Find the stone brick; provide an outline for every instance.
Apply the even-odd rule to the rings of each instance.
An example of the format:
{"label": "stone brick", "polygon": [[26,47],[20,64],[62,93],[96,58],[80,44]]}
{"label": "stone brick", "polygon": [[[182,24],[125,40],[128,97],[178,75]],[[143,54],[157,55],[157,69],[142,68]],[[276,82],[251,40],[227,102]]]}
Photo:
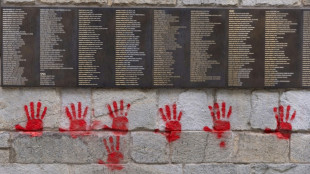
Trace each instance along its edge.
{"label": "stone brick", "polygon": [[[208,105],[213,105],[213,90],[189,90],[185,91],[179,90],[173,90],[169,89],[167,90],[161,89],[159,92],[159,99],[158,108],[165,108],[165,105],[169,105],[171,107],[173,103],[177,103],[177,112],[182,111],[183,114],[181,120],[182,130],[195,130],[202,131],[204,126],[212,126],[212,121],[208,107]],[[161,130],[165,130],[165,123],[162,119],[161,115],[158,112],[157,119],[157,127]]]}
{"label": "stone brick", "polygon": [[218,90],[216,94],[216,100],[220,105],[222,102],[226,102],[226,115],[227,113],[230,105],[232,108],[232,113],[230,118],[231,130],[249,130],[250,128],[249,122],[250,118],[251,110],[251,91],[249,90]]}
{"label": "stone brick", "polygon": [[295,130],[309,130],[310,128],[310,101],[310,92],[305,90],[298,90],[294,91],[288,91],[283,93],[280,98],[280,103],[285,107],[285,111],[284,114],[286,114],[286,109],[289,104],[291,106],[290,117],[290,119],[294,111],[296,111],[296,116],[294,120],[290,121],[289,121],[292,125],[292,129]]}
{"label": "stone brick", "polygon": [[139,130],[144,129],[149,129],[154,130],[155,128],[156,121],[155,121],[157,113],[157,109],[156,90],[114,90],[98,89],[93,91],[93,103],[95,111],[94,120],[97,120],[109,126],[112,124],[112,120],[108,114],[107,104],[112,105],[113,101],[117,101],[119,105],[119,101],[123,99],[125,104],[129,103],[132,105],[128,113],[129,127],[130,130],[139,129]]}
{"label": "stone brick", "polygon": [[73,174],[86,174],[84,173],[91,174],[160,174],[178,174],[182,173],[182,165],[146,165],[130,163],[131,164],[124,165],[123,169],[119,171],[112,171],[108,169],[105,165],[94,164],[88,165],[73,165],[72,168]]}
{"label": "stone brick", "polygon": [[257,174],[308,174],[310,169],[310,165],[308,164],[293,164],[288,163],[284,164],[252,164],[251,167],[251,172]]}
{"label": "stone brick", "polygon": [[[17,134],[14,135],[12,145],[14,152],[14,157],[13,161],[19,163],[77,163],[81,164],[86,163],[97,163],[99,159],[106,161],[108,153],[103,143],[103,139],[105,139],[111,136],[115,137],[112,133],[106,132],[91,132],[91,135],[85,136],[81,136],[77,138],[73,138],[68,135],[59,133],[46,132],[40,137],[31,137],[27,135]],[[122,160],[122,163],[126,162],[128,157],[128,151],[129,141],[128,136],[120,136],[120,152],[124,155],[124,160]],[[114,137],[114,146],[115,148],[116,141]],[[110,148],[110,143],[108,143],[108,144]]]}
{"label": "stone brick", "polygon": [[203,162],[205,154],[204,154],[206,146],[208,134],[204,132],[186,132],[182,131],[180,139],[177,140],[171,143],[171,147],[172,151],[171,153],[172,163],[196,163]]}
{"label": "stone brick", "polygon": [[131,4],[136,4],[153,5],[172,5],[176,4],[176,0],[112,0],[112,3],[115,4],[125,4],[123,5],[128,4],[126,5]]}
{"label": "stone brick", "polygon": [[8,132],[0,132],[0,148],[6,148],[10,147],[9,143],[10,135]]}
{"label": "stone brick", "polygon": [[234,157],[235,162],[242,162],[246,163],[255,162],[286,162],[288,161],[289,151],[289,142],[288,140],[278,139],[277,136],[271,134],[251,133],[239,133],[238,142],[236,142],[238,145],[235,150],[235,159]]}
{"label": "stone brick", "polygon": [[131,134],[132,143],[131,152],[131,159],[137,163],[168,163],[169,161],[169,149],[168,144],[166,139],[163,135],[159,134],[155,134],[154,132],[135,132]]}
{"label": "stone brick", "polygon": [[234,143],[236,138],[235,133],[229,132],[224,132],[221,138],[218,138],[216,134],[212,133],[207,133],[208,135],[207,141],[207,145],[205,149],[205,162],[229,162],[233,161],[234,149]]}
{"label": "stone brick", "polygon": [[39,174],[44,174],[42,173],[51,174],[70,174],[70,166],[66,165],[58,164],[39,164],[41,165],[35,164],[0,164],[0,169],[1,173],[10,174],[20,174],[24,173]]}
{"label": "stone brick", "polygon": [[186,5],[238,5],[238,0],[182,0],[183,4]]}
{"label": "stone brick", "polygon": [[9,162],[10,154],[9,150],[0,150],[0,163],[8,163]]}
{"label": "stone brick", "polygon": [[291,138],[291,142],[290,149],[291,150],[290,154],[290,158],[292,162],[309,162],[310,160],[310,151],[309,147],[310,141],[310,135],[304,134],[292,134]]}
{"label": "stone brick", "polygon": [[90,126],[91,123],[90,123],[92,111],[91,94],[91,90],[89,89],[62,89],[61,92],[62,106],[61,111],[62,115],[60,123],[60,127],[64,129],[68,129],[70,124],[70,121],[66,114],[66,109],[64,108],[68,107],[70,112],[71,113],[72,113],[71,104],[72,102],[75,106],[75,110],[78,115],[78,102],[81,102],[82,110],[82,115],[84,112],[86,107],[88,107],[88,111],[85,120],[86,121],[88,126]]}
{"label": "stone brick", "polygon": [[252,106],[252,110],[251,114],[250,121],[252,128],[259,129],[263,129],[263,130],[267,127],[271,129],[275,129],[277,125],[273,109],[274,107],[278,107],[279,103],[279,93],[277,92],[263,91],[253,91],[251,100]]}
{"label": "stone brick", "polygon": [[58,4],[67,3],[91,3],[102,4],[106,4],[107,2],[107,0],[39,0],[43,3],[50,4],[60,3]]}
{"label": "stone brick", "polygon": [[242,1],[241,5],[246,6],[271,6],[269,5],[276,6],[297,6],[301,5],[300,0],[242,0],[241,3]]}
{"label": "stone brick", "polygon": [[228,164],[186,164],[184,168],[184,174],[217,174],[215,173],[222,174],[249,174],[250,172],[250,167],[247,165]]}
{"label": "stone brick", "polygon": [[35,3],[35,0],[3,0],[3,3],[23,3],[21,4],[28,3]]}
{"label": "stone brick", "polygon": [[32,100],[35,104],[35,111],[36,109],[36,103],[41,100],[42,105],[41,110],[41,114],[43,111],[43,107],[47,107],[47,112],[43,120],[44,124],[44,130],[52,129],[57,128],[58,130],[59,124],[61,107],[59,91],[58,93],[55,89],[47,88],[42,89],[34,88],[0,88],[0,129],[6,129],[15,130],[15,125],[20,124],[21,126],[25,126],[27,121],[27,117],[24,110],[24,105],[28,105],[30,110],[29,104]]}

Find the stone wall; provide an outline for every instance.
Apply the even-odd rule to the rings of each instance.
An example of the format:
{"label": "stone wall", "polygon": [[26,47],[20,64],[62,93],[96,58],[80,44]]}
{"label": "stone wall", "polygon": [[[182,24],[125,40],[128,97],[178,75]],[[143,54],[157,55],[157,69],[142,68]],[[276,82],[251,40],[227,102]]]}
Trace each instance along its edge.
{"label": "stone wall", "polygon": [[[152,89],[148,90],[53,88],[1,88],[0,93],[0,173],[34,173],[77,174],[94,173],[122,173],[143,174],[147,173],[196,174],[230,173],[234,174],[261,173],[275,173],[296,174],[309,173],[310,167],[310,94],[309,90],[274,90],[184,89]],[[71,6],[96,6],[113,7],[117,6],[140,7],[218,7],[222,6],[235,7],[292,7],[299,8],[310,5],[310,0],[156,0],[2,0],[2,5]],[[287,128],[288,132],[278,130],[275,115],[281,116],[282,109],[284,120],[283,127]],[[41,118],[43,131],[27,131],[39,126]],[[116,115],[124,116],[116,125]],[[222,122],[217,121],[217,113],[221,118]],[[123,131],[108,130],[109,127]],[[225,103],[226,109],[223,113],[223,103]],[[27,120],[27,110],[31,121]],[[286,117],[289,105],[290,114]],[[38,100],[42,106],[38,109]],[[215,120],[211,119],[213,111]],[[175,130],[169,133],[164,130]],[[120,109],[122,100],[124,107]],[[114,110],[114,100],[117,105]],[[81,110],[78,108],[81,101]],[[174,102],[176,107],[176,113],[174,109]],[[46,114],[43,113],[46,106]],[[36,118],[39,110],[40,115]],[[177,121],[168,122],[172,119]]]}

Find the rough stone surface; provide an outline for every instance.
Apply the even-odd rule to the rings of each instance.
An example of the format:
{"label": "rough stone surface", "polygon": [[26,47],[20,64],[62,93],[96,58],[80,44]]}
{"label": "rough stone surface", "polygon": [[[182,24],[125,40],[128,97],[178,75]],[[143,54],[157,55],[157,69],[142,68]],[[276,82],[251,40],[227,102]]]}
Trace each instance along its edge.
{"label": "rough stone surface", "polygon": [[289,158],[288,159],[289,153],[289,142],[288,140],[278,139],[277,136],[271,134],[251,133],[239,133],[239,135],[236,149],[235,150],[235,159],[234,157],[235,162],[242,162],[246,163],[255,162],[262,162],[260,161],[269,162],[288,162]]}
{"label": "rough stone surface", "polygon": [[309,146],[310,142],[310,135],[304,134],[292,134],[291,139],[291,144],[290,148],[291,152],[290,154],[290,158],[292,162],[310,162],[310,150]]}
{"label": "rough stone surface", "polygon": [[8,163],[10,159],[9,160],[10,154],[9,150],[0,150],[0,163]]}
{"label": "rough stone surface", "polygon": [[247,90],[217,90],[216,95],[216,100],[220,105],[221,107],[221,103],[224,102],[226,103],[226,111],[225,116],[227,113],[230,105],[232,108],[232,113],[230,117],[231,130],[249,130],[250,128],[249,122],[250,118],[251,110],[251,91]]}
{"label": "rough stone surface", "polygon": [[154,132],[135,132],[131,134],[132,143],[131,152],[131,159],[137,163],[168,163],[169,161],[169,149],[168,144],[166,139],[163,135],[159,134],[155,134]]}
{"label": "rough stone surface", "polygon": [[112,0],[112,4],[137,4],[154,5],[172,5],[176,4],[176,0]]}
{"label": "rough stone surface", "polygon": [[250,119],[251,127],[257,129],[263,129],[263,130],[267,127],[271,129],[275,129],[277,125],[274,113],[273,108],[279,106],[279,93],[277,92],[263,91],[254,91],[252,94],[251,102],[252,106],[252,110]]}
{"label": "rough stone surface", "polygon": [[292,125],[292,129],[295,130],[309,130],[310,128],[310,116],[309,118],[310,112],[310,95],[309,91],[303,90],[294,91],[288,91],[283,93],[280,98],[280,103],[285,107],[284,111],[285,110],[284,114],[287,114],[286,109],[289,104],[291,106],[290,117],[290,119],[294,111],[296,111],[296,116],[294,120],[290,121],[289,121]]}
{"label": "rough stone surface", "polygon": [[67,115],[66,114],[66,108],[67,106],[71,114],[72,112],[71,103],[75,105],[75,112],[78,113],[78,102],[81,102],[82,110],[82,115],[84,112],[86,107],[88,107],[88,111],[85,120],[87,123],[88,127],[90,127],[91,123],[92,109],[93,109],[91,101],[91,90],[89,89],[62,89],[61,92],[62,106],[61,111],[62,115],[60,125],[60,127],[64,129],[68,129],[70,124],[70,121]]}
{"label": "rough stone surface", "polygon": [[92,174],[160,174],[178,174],[182,173],[182,166],[180,165],[146,165],[130,163],[131,164],[123,165],[124,169],[120,171],[112,171],[108,169],[105,165],[91,164],[93,165],[76,165],[72,166],[73,168],[73,173],[76,174],[83,174],[87,173]]}
{"label": "rough stone surface", "polygon": [[303,4],[306,5],[310,5],[310,0],[303,0]]}
{"label": "rough stone surface", "polygon": [[60,3],[58,4],[67,3],[91,3],[102,4],[106,4],[107,2],[107,0],[39,0],[43,3],[50,4]]}
{"label": "rough stone surface", "polygon": [[70,174],[70,166],[66,165],[58,164],[39,164],[41,165],[35,164],[0,164],[0,169],[1,173],[10,174],[21,174],[25,173],[38,174],[44,174],[42,173],[49,174]]}
{"label": "rough stone surface", "polygon": [[249,174],[250,172],[250,167],[247,165],[226,164],[225,164],[186,164],[184,168],[184,174],[214,174],[218,173],[225,174]]}
{"label": "rough stone surface", "polygon": [[113,101],[117,101],[118,105],[120,100],[124,100],[124,103],[130,103],[131,107],[128,113],[129,127],[130,130],[139,129],[149,129],[154,130],[156,121],[155,122],[157,111],[156,90],[115,90],[111,90],[99,89],[93,91],[93,105],[95,109],[94,113],[94,120],[97,120],[109,126],[112,124],[112,120],[108,114],[107,104],[113,105]]}
{"label": "rough stone surface", "polygon": [[183,4],[186,5],[238,5],[238,0],[182,0]]}
{"label": "rough stone surface", "polygon": [[284,164],[252,164],[251,167],[251,172],[257,174],[308,174],[310,169],[310,165],[308,164],[293,164],[288,163]]}
{"label": "rough stone surface", "polygon": [[[208,133],[207,144],[205,150],[205,162],[229,162],[233,161],[234,149],[234,143],[236,138],[237,138],[235,133],[229,132],[225,132],[221,138],[218,138],[216,134],[212,133]],[[220,146],[223,142],[225,145]]]}
{"label": "rough stone surface", "polygon": [[36,2],[34,1],[36,0],[3,0],[3,3],[31,3],[31,4]]}
{"label": "rough stone surface", "polygon": [[301,4],[300,0],[242,0],[241,3],[241,5],[246,6],[271,6],[269,5],[274,6],[297,6],[301,5]]}
{"label": "rough stone surface", "polygon": [[0,148],[6,148],[10,147],[9,143],[10,135],[8,132],[0,132]]}
{"label": "rough stone surface", "polygon": [[172,155],[172,163],[194,163],[203,162],[205,154],[204,153],[206,146],[208,134],[204,132],[184,132],[184,130],[181,134],[181,138],[171,143]]}
{"label": "rough stone surface", "polygon": [[53,129],[55,128],[58,129],[60,120],[61,110],[60,97],[59,92],[54,89],[48,88],[44,88],[40,89],[36,88],[0,88],[0,129],[6,129],[15,130],[15,125],[19,123],[22,127],[26,125],[27,119],[24,109],[24,105],[28,105],[30,109],[29,104],[32,100],[35,104],[35,111],[36,109],[36,103],[41,100],[42,105],[41,114],[43,111],[43,107],[47,107],[47,112],[43,120],[44,124],[43,123],[44,130]]}
{"label": "rough stone surface", "polygon": [[[108,132],[103,132],[97,133],[93,132],[92,135],[86,136],[82,136],[77,138],[73,138],[68,135],[57,133],[46,132],[40,137],[31,137],[27,135],[16,134],[13,139],[12,146],[14,150],[15,156],[14,162],[21,163],[77,163],[81,164],[86,163],[97,163],[99,159],[106,161],[108,154],[102,140],[114,135]],[[128,136],[120,136],[120,151],[123,155],[124,159],[122,163],[127,161],[128,155],[129,144],[128,140]],[[114,137],[114,146],[116,141]]]}

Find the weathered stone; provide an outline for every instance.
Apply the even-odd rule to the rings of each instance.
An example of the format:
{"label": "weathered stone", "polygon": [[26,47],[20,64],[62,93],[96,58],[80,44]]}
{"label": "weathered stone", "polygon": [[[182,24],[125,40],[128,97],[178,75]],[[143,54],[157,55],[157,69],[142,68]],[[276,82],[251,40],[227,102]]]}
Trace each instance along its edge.
{"label": "weathered stone", "polygon": [[51,4],[60,3],[58,4],[67,3],[91,3],[102,4],[106,4],[107,2],[107,0],[39,0],[43,3]]}
{"label": "weathered stone", "polygon": [[26,3],[35,3],[35,0],[3,0],[3,3],[23,3],[21,4]]}
{"label": "weathered stone", "polygon": [[6,148],[10,147],[9,143],[10,135],[8,132],[0,132],[0,148]]}
{"label": "weathered stone", "polygon": [[182,131],[180,139],[177,140],[171,143],[172,155],[172,162],[175,163],[194,163],[203,162],[205,154],[204,154],[206,146],[208,134],[204,132],[186,132]]}
{"label": "weathered stone", "polygon": [[[40,137],[31,137],[27,135],[18,134],[14,135],[12,144],[15,154],[14,162],[21,163],[77,163],[81,164],[86,163],[97,163],[99,159],[103,161],[107,161],[108,153],[104,145],[103,140],[108,138],[108,137],[112,136],[114,141],[114,147],[116,147],[116,140],[115,136],[111,133],[107,132],[90,132],[91,135],[81,136],[77,138],[73,138],[68,135],[59,133],[46,132]],[[120,136],[120,148],[119,152],[123,153],[124,158],[121,162],[123,163],[127,161],[128,156],[128,149],[129,143],[128,136]],[[111,147],[111,146],[108,140],[108,146]]]}
{"label": "weathered stone", "polygon": [[291,150],[290,154],[290,158],[292,162],[309,162],[310,160],[310,151],[309,147],[310,141],[310,135],[306,134],[292,134],[291,137],[291,141],[290,150]]}
{"label": "weathered stone", "polygon": [[306,5],[310,5],[310,0],[303,0],[303,4]]}
{"label": "weathered stone", "polygon": [[[284,107],[284,113],[286,116],[287,110],[286,111],[287,107],[289,104],[291,107],[289,118],[289,123],[291,123],[293,131],[294,130],[309,130],[310,128],[310,123],[309,125],[310,119],[310,92],[305,90],[297,90],[295,91],[288,91],[283,93],[280,98],[281,105],[285,106]],[[296,112],[296,116],[294,120],[290,120],[292,115],[295,110]]]}
{"label": "weathered stone", "polygon": [[178,111],[182,111],[183,115],[181,121],[182,126],[182,130],[186,131],[187,130],[195,130],[202,131],[205,126],[209,126],[212,125],[212,121],[208,107],[209,105],[213,105],[214,99],[213,100],[212,90],[206,90],[208,91],[200,90],[189,90],[184,92],[179,95],[178,104]]}
{"label": "weathered stone", "polygon": [[67,106],[69,110],[72,115],[73,113],[71,106],[71,103],[74,104],[76,113],[78,119],[78,102],[81,102],[82,110],[81,114],[83,114],[85,110],[86,107],[88,107],[87,114],[85,120],[89,128],[91,124],[92,123],[90,123],[92,111],[91,96],[91,90],[89,89],[62,89],[61,92],[62,106],[61,111],[62,115],[60,123],[60,127],[64,129],[68,129],[70,124],[70,122],[69,118],[66,113],[66,108]]}
{"label": "weathered stone", "polygon": [[252,97],[251,101],[252,105],[252,110],[251,114],[250,121],[252,127],[258,129],[263,129],[263,130],[267,127],[271,129],[275,129],[277,125],[275,118],[274,111],[274,107],[278,107],[279,105],[279,93],[277,92],[263,91],[255,91],[252,93]]}
{"label": "weathered stone", "polygon": [[58,164],[39,164],[41,165],[35,164],[0,164],[0,169],[1,173],[6,174],[20,174],[24,173],[39,174],[44,174],[42,173],[49,174],[70,174],[70,166],[66,165]]}
{"label": "weathered stone", "polygon": [[212,133],[208,133],[206,132],[208,135],[207,141],[207,145],[205,149],[205,161],[208,162],[231,162],[233,159],[234,146],[234,142],[236,138],[235,134],[231,132],[227,132],[223,133],[222,137],[220,139],[216,134]]}
{"label": "weathered stone", "polygon": [[0,150],[0,163],[8,163],[9,161],[10,154],[9,150]]}
{"label": "weathered stone", "polygon": [[251,133],[239,133],[238,141],[238,145],[235,150],[235,156],[234,158],[235,162],[242,162],[246,163],[255,162],[286,162],[290,159],[288,159],[289,151],[289,142],[288,140],[278,139],[277,136],[271,134]]}
{"label": "weathered stone", "polygon": [[156,90],[113,90],[99,89],[93,91],[93,103],[95,111],[94,120],[100,121],[106,125],[111,126],[112,122],[112,118],[108,114],[109,112],[107,106],[108,104],[113,105],[113,101],[115,101],[119,104],[120,100],[124,100],[124,104],[130,103],[131,105],[130,109],[128,113],[129,127],[130,130],[139,129],[149,129],[154,130],[155,128],[157,111]]}
{"label": "weathered stone", "polygon": [[249,174],[250,172],[250,167],[247,165],[228,164],[186,164],[184,168],[184,174],[225,174]]}
{"label": "weathered stone", "polygon": [[176,0],[113,0],[112,3],[115,4],[136,4],[153,5],[172,5],[176,4]]}
{"label": "weathered stone", "polygon": [[310,169],[310,165],[306,164],[292,164],[289,163],[285,164],[252,164],[251,167],[251,172],[257,174],[308,174]]}
{"label": "weathered stone", "polygon": [[163,135],[157,134],[153,132],[135,132],[131,134],[132,143],[131,152],[131,154],[132,160],[136,162],[137,163],[168,163],[169,161],[169,149],[168,144],[166,139]]}
{"label": "weathered stone", "polygon": [[238,0],[182,0],[183,4],[186,5],[238,5]]}
{"label": "weathered stone", "polygon": [[297,6],[301,5],[300,0],[242,0],[241,3],[241,5],[246,6],[271,6],[269,5],[276,6]]}
{"label": "weathered stone", "polygon": [[221,108],[221,103],[224,102],[226,103],[226,111],[225,115],[226,117],[230,106],[232,107],[232,113],[230,117],[231,130],[249,130],[250,128],[249,122],[250,118],[251,110],[251,91],[247,90],[217,90],[216,95],[216,100],[220,105]]}
{"label": "weathered stone", "polygon": [[60,114],[61,110],[60,97],[59,93],[54,89],[46,88],[42,89],[34,88],[0,88],[0,129],[11,129],[15,130],[15,125],[19,124],[24,127],[25,127],[27,121],[27,117],[24,109],[24,105],[28,105],[29,110],[30,108],[29,103],[33,101],[35,104],[35,113],[37,108],[37,102],[41,101],[42,105],[41,110],[41,114],[43,111],[43,107],[47,107],[47,111],[45,116],[43,120],[43,124],[44,130],[54,129],[59,127]]}
{"label": "weathered stone", "polygon": [[160,174],[178,174],[182,173],[182,165],[146,165],[130,163],[131,164],[123,165],[124,168],[121,170],[116,170],[112,171],[108,169],[105,165],[94,164],[88,165],[74,165],[72,166],[73,170],[73,174],[86,174],[84,173],[91,174]]}

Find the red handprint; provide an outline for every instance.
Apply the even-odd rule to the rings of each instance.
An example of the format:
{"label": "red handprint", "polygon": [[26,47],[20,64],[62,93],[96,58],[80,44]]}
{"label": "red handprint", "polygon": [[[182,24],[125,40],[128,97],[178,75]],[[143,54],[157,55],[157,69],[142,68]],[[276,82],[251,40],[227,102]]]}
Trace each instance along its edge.
{"label": "red handprint", "polygon": [[[180,135],[182,127],[180,121],[182,117],[182,111],[179,112],[178,117],[177,116],[177,107],[175,103],[172,105],[173,115],[173,119],[171,116],[171,110],[169,105],[165,105],[166,112],[166,116],[164,113],[163,108],[160,108],[159,111],[161,115],[163,121],[166,122],[165,131],[164,133],[160,133],[164,135],[169,143],[178,140],[180,137]],[[159,131],[160,130],[156,129],[155,132],[158,133]]]}
{"label": "red handprint", "polygon": [[[209,109],[211,113],[211,116],[213,120],[213,130],[206,126],[204,127],[204,131],[208,132],[212,132],[216,134],[218,138],[222,138],[223,133],[230,130],[230,123],[228,119],[229,119],[232,113],[232,107],[230,106],[226,116],[226,103],[224,102],[222,102],[222,107],[220,112],[219,104],[217,103],[215,103],[213,107],[209,105]],[[225,147],[225,142],[221,142],[220,145],[221,147]],[[216,116],[215,114],[216,112]],[[225,119],[227,120],[224,120]]]}
{"label": "red handprint", "polygon": [[[21,131],[42,131],[43,129],[43,120],[47,110],[47,107],[45,107],[41,115],[40,116],[41,108],[41,102],[37,102],[37,110],[35,115],[34,104],[33,102],[30,102],[30,115],[29,112],[28,107],[26,104],[24,107],[25,112],[28,120],[26,124],[26,127],[23,127],[20,125],[19,124],[15,125],[15,129]],[[31,135],[36,136],[40,135],[43,133],[34,133]]]}
{"label": "red handprint", "polygon": [[88,109],[87,105],[85,108],[83,114],[82,113],[82,106],[81,102],[78,102],[78,106],[77,115],[76,112],[75,106],[72,102],[71,105],[71,113],[68,107],[66,107],[66,114],[70,121],[70,125],[69,130],[61,128],[58,129],[61,131],[84,131],[88,129],[87,126],[85,119],[87,115]]}
{"label": "red handprint", "polygon": [[109,126],[105,125],[104,124],[104,129],[108,129],[118,131],[120,132],[114,132],[115,135],[122,135],[127,134],[128,130],[128,121],[127,116],[131,105],[127,103],[127,107],[125,111],[124,106],[124,102],[122,99],[120,102],[120,108],[118,109],[117,103],[115,100],[113,103],[114,112],[112,109],[110,104],[107,105],[107,107],[109,111],[109,115],[112,119],[112,127],[110,128]]}
{"label": "red handprint", "polygon": [[275,119],[276,117],[277,124],[277,128],[274,130],[269,129],[271,128],[267,128],[265,129],[265,133],[272,133],[276,134],[279,139],[290,139],[291,136],[292,126],[289,122],[294,120],[296,115],[296,110],[289,119],[291,106],[289,105],[287,106],[286,111],[285,122],[284,119],[284,108],[281,104],[281,106],[279,106],[279,113],[277,107],[274,107]]}
{"label": "red handprint", "polygon": [[109,169],[114,170],[119,170],[123,169],[123,167],[120,163],[124,158],[122,153],[119,150],[120,141],[120,137],[118,136],[116,136],[116,143],[114,146],[114,141],[112,137],[109,137],[110,147],[109,147],[106,139],[103,139],[104,144],[106,149],[108,153],[107,162],[101,161],[103,160],[98,160],[98,163],[106,165]]}

